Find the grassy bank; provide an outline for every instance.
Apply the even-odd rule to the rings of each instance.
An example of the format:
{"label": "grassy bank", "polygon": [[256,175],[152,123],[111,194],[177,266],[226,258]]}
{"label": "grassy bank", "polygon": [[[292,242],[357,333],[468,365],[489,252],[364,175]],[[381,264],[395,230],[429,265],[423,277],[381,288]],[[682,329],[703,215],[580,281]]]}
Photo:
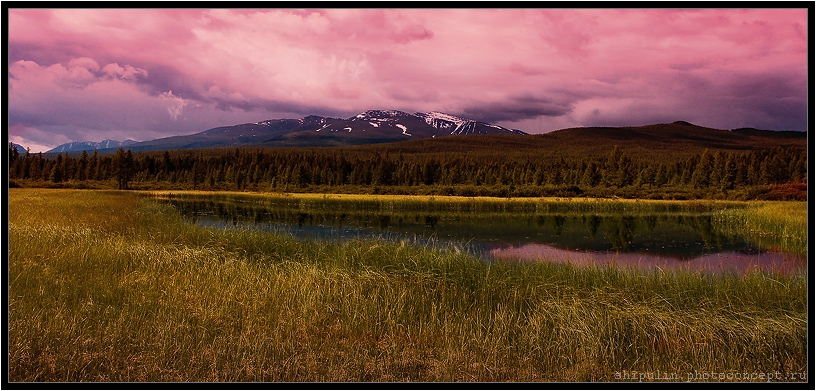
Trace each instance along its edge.
{"label": "grassy bank", "polygon": [[258,232],[209,230],[185,224],[173,209],[131,193],[69,190],[10,189],[9,200],[9,381],[615,381],[620,373],[675,373],[681,377],[696,371],[744,373],[798,373],[806,371],[807,275],[780,276],[757,274],[715,277],[696,273],[650,273],[546,264],[487,264],[466,254],[376,241],[358,241],[340,245],[296,241],[287,237]]}
{"label": "grassy bank", "polygon": [[681,201],[629,199],[607,199],[576,197],[537,197],[533,198],[515,197],[510,198],[418,195],[394,195],[306,193],[225,192],[165,190],[161,191],[144,191],[147,196],[166,199],[173,198],[215,200],[248,203],[258,205],[290,205],[312,210],[327,209],[333,210],[335,206],[345,209],[388,211],[409,211],[466,213],[505,212],[582,214],[590,213],[603,214],[641,214],[675,212],[710,212],[734,208],[745,208],[749,203],[736,201],[717,201],[713,200]]}
{"label": "grassy bank", "polygon": [[808,204],[803,202],[755,202],[749,208],[724,210],[716,215],[717,226],[724,231],[749,238],[764,247],[776,248],[806,256],[808,247]]}
{"label": "grassy bank", "polygon": [[[807,185],[800,183],[791,183],[767,185],[743,186],[736,189],[726,190],[718,188],[696,188],[682,185],[644,186],[607,187],[603,186],[581,187],[566,184],[556,185],[523,185],[519,186],[503,185],[426,185],[422,184],[409,186],[387,185],[313,185],[300,186],[280,185],[248,185],[240,188],[229,184],[222,186],[208,186],[184,181],[180,182],[158,181],[134,181],[129,184],[129,189],[147,191],[178,191],[193,192],[197,189],[209,192],[252,192],[275,193],[311,194],[338,193],[352,195],[433,196],[440,197],[485,198],[590,198],[643,200],[647,199],[660,200],[728,200],[735,201],[758,200],[807,200]],[[118,183],[115,179],[105,180],[69,180],[57,183],[49,180],[37,180],[16,178],[10,181],[10,187],[37,188],[114,190],[118,188]]]}

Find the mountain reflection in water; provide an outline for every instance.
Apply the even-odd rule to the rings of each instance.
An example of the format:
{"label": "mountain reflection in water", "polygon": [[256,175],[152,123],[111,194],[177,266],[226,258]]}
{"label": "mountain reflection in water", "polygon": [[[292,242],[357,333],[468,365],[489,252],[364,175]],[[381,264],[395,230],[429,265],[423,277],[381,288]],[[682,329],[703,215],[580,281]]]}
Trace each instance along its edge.
{"label": "mountain reflection in water", "polygon": [[517,246],[501,246],[488,251],[489,255],[498,259],[524,261],[539,261],[543,260],[581,266],[611,266],[634,269],[695,270],[716,273],[730,272],[740,274],[752,271],[777,272],[783,274],[789,274],[800,270],[805,266],[799,257],[785,253],[753,251],[728,251],[706,254],[691,258],[664,257],[646,253],[628,252],[571,251],[544,244],[525,244]]}

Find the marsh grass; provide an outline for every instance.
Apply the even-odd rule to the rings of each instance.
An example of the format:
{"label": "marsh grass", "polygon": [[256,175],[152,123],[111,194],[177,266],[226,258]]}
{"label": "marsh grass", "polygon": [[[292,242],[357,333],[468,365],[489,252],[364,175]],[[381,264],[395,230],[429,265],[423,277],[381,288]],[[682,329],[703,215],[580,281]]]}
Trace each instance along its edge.
{"label": "marsh grass", "polygon": [[807,275],[784,276],[754,273],[743,276],[576,267],[554,264],[486,263],[466,253],[373,240],[359,240],[341,244],[297,241],[290,237],[254,231],[206,229],[184,223],[172,208],[126,192],[13,189],[9,190],[9,381],[613,381],[616,371],[673,371],[806,372]]}
{"label": "marsh grass", "polygon": [[278,205],[293,206],[311,210],[334,210],[337,206],[346,209],[388,211],[412,211],[460,213],[465,212],[506,212],[584,214],[588,212],[602,214],[644,214],[674,212],[711,212],[729,208],[744,208],[748,203],[737,201],[684,201],[621,199],[609,199],[570,197],[511,198],[414,195],[327,194],[287,193],[217,192],[164,190],[162,191],[145,191],[141,194],[163,199],[209,200],[236,203],[246,203],[264,206]]}
{"label": "marsh grass", "polygon": [[714,215],[717,225],[723,232],[746,237],[765,247],[776,248],[806,256],[808,247],[808,204],[803,202],[753,202],[749,208],[739,209],[725,209]]}

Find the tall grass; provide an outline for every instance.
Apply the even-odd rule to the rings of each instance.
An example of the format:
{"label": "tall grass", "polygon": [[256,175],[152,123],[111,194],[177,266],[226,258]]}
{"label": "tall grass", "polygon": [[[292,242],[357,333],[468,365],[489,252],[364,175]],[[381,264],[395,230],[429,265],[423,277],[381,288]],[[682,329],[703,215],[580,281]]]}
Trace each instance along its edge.
{"label": "tall grass", "polygon": [[725,232],[746,237],[766,247],[777,248],[804,256],[807,254],[808,244],[808,204],[803,202],[753,202],[749,208],[741,209],[727,209],[718,212],[715,217],[718,227]]}
{"label": "tall grass", "polygon": [[173,209],[128,193],[88,191],[13,189],[9,190],[9,381],[611,381],[619,371],[653,371],[685,373],[696,371],[806,372],[807,280],[804,274],[785,276],[761,274],[712,276],[693,272],[649,272],[542,264],[485,263],[465,253],[379,241],[354,241],[343,244],[297,241],[287,236],[251,231],[204,229],[183,223]]}

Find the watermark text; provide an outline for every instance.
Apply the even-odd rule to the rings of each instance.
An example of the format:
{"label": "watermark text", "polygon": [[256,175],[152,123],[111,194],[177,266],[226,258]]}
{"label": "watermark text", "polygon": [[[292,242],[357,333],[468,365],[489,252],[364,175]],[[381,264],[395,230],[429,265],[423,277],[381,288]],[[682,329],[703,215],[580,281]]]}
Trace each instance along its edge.
{"label": "watermark text", "polygon": [[792,382],[798,382],[807,381],[807,372],[782,372],[778,371],[768,372],[749,372],[727,371],[723,372],[713,371],[697,371],[681,373],[675,372],[666,372],[658,370],[654,371],[629,371],[615,371],[614,380],[626,381],[650,382],[659,381],[680,382],[711,381],[749,381],[753,382],[762,381],[769,382],[773,381]]}

